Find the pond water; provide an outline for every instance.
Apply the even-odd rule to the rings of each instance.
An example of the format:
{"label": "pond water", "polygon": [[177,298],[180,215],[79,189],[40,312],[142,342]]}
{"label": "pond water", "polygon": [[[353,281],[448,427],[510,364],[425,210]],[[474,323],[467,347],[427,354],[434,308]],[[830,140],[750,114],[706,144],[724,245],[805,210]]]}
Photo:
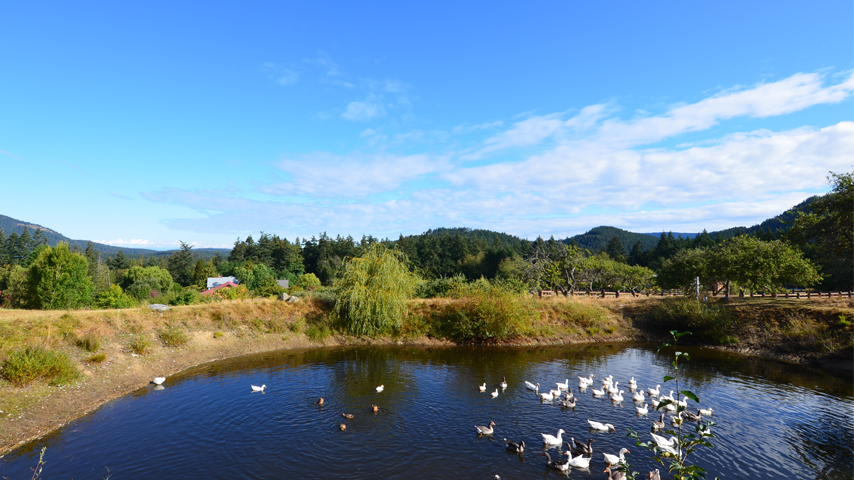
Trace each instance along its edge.
{"label": "pond water", "polygon": [[[658,464],[626,434],[630,426],[648,442],[652,417],[637,417],[630,395],[620,406],[578,391],[578,375],[596,374],[596,388],[609,373],[624,386],[633,375],[642,389],[662,383],[662,377],[671,373],[669,358],[656,354],[653,345],[623,343],[541,348],[445,348],[399,347],[339,348],[270,353],[211,363],[168,378],[161,391],[148,387],[120,399],[42,439],[25,446],[0,459],[0,478],[30,479],[41,446],[48,446],[42,479],[103,479],[108,467],[113,479],[187,478],[455,478],[490,479],[557,478],[562,475],[547,469],[540,434],[566,430],[564,438],[593,439],[594,455],[589,471],[571,470],[569,478],[605,478],[602,452],[613,453],[627,446],[629,463],[644,476]],[[686,348],[692,357],[683,370],[685,386],[699,395],[704,407],[714,407],[714,449],[701,449],[691,458],[710,472],[709,478],[756,479],[851,478],[854,467],[854,381],[847,375],[699,348]],[[524,389],[525,379],[551,388],[568,378],[579,399],[576,410],[563,410],[556,404],[540,403],[533,392]],[[505,453],[503,438],[526,442],[528,449],[521,455]],[[615,433],[590,433],[586,419],[614,424]],[[495,398],[476,387],[485,382],[491,393],[504,376],[510,386]],[[496,422],[493,437],[478,437],[474,427]],[[251,393],[250,384],[268,386],[265,393]],[[323,407],[313,404],[321,396],[325,398]],[[376,415],[370,411],[373,403],[381,408]],[[344,412],[354,414],[354,419],[343,419]]]}

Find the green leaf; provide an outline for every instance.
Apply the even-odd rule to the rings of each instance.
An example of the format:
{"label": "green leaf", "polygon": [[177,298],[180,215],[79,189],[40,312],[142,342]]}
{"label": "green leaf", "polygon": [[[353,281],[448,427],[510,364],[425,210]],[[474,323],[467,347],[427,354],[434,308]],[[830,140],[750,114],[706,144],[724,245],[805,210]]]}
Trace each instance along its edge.
{"label": "green leaf", "polygon": [[700,401],[698,397],[692,392],[687,390],[682,390],[681,393],[691,399],[698,403],[700,403]]}
{"label": "green leaf", "polygon": [[657,353],[659,353],[661,349],[669,347],[671,347],[671,344],[667,343],[663,343],[657,347],[656,352]]}
{"label": "green leaf", "polygon": [[[677,334],[673,335],[676,340],[677,340],[680,338],[685,335],[690,335],[693,333],[685,331],[687,332],[675,333]],[[673,332],[670,333],[673,334]]]}
{"label": "green leaf", "polygon": [[663,378],[663,382],[665,382],[665,383],[670,380],[674,379],[676,377],[670,376],[666,376]]}
{"label": "green leaf", "polygon": [[662,400],[656,408],[656,410],[660,410],[660,409],[665,407],[668,405],[674,403],[670,400]]}

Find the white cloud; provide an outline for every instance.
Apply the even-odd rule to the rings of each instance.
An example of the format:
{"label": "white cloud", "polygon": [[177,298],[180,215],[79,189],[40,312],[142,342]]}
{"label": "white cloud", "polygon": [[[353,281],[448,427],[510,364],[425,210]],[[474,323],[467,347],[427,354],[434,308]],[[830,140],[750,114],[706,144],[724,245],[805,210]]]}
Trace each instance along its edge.
{"label": "white cloud", "polygon": [[368,121],[377,118],[382,117],[386,115],[386,111],[382,102],[382,96],[374,94],[369,94],[364,101],[353,101],[348,104],[346,110],[341,115],[342,118],[352,121]]}
{"label": "white cloud", "polygon": [[[739,116],[764,117],[787,114],[813,105],[848,100],[854,88],[851,75],[837,85],[823,86],[818,74],[799,74],[780,81],[720,93],[692,104],[675,106],[660,114],[624,120],[614,117],[618,107],[612,103],[590,105],[573,114],[559,113],[524,117],[465,151],[458,147],[452,133],[493,132],[504,125],[501,121],[453,128],[451,132],[413,130],[404,134],[387,133],[385,129],[364,129],[359,136],[382,152],[403,145],[439,145],[441,153],[336,155],[318,152],[281,160],[276,166],[287,175],[286,181],[264,184],[254,193],[167,189],[143,196],[152,200],[189,206],[203,212],[206,218],[171,220],[175,228],[256,230],[291,232],[301,236],[324,230],[340,233],[417,232],[443,225],[496,229],[528,237],[539,234],[561,236],[608,224],[637,231],[716,229],[755,223],[782,212],[825,186],[827,171],[850,171],[854,139],[854,122],[844,121],[821,128],[805,127],[782,131],[760,130],[734,133],[668,148],[648,148],[653,143],[687,132],[707,130],[721,121]],[[387,114],[380,93],[369,93],[364,101],[352,102],[342,117],[355,121],[369,120]],[[474,166],[465,161],[520,147],[526,153],[515,160]],[[268,196],[269,201],[256,200],[258,192]]]}
{"label": "white cloud", "polygon": [[323,198],[348,197],[356,197],[387,192],[400,188],[404,183],[437,173],[447,166],[447,158],[424,155],[398,156],[394,155],[352,155],[342,156],[320,152],[280,161],[276,166],[289,175],[289,181],[262,187],[263,193],[283,195],[304,195]]}
{"label": "white cloud", "polygon": [[281,65],[271,62],[267,62],[262,65],[262,71],[268,74],[268,78],[273,79],[279,86],[288,86],[297,83],[300,78],[300,73],[295,69],[287,65]]}

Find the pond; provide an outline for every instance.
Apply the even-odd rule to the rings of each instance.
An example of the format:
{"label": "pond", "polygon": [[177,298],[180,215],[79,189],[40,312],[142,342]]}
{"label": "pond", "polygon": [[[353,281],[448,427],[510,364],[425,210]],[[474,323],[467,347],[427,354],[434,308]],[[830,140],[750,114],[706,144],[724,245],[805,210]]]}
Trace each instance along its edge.
{"label": "pond", "polygon": [[[593,440],[594,453],[589,471],[572,469],[569,478],[605,478],[603,452],[614,453],[627,446],[632,469],[645,473],[659,466],[625,434],[632,427],[648,442],[652,417],[637,417],[630,395],[619,405],[578,390],[578,376],[594,374],[596,382],[610,374],[623,387],[633,375],[642,389],[662,383],[662,377],[672,373],[669,359],[648,344],[618,343],[539,348],[467,347],[352,347],[276,352],[211,363],[168,378],[161,389],[148,387],[112,402],[93,413],[0,459],[0,478],[29,479],[41,448],[47,446],[44,479],[90,479],[106,477],[108,468],[112,479],[188,478],[460,478],[487,479],[558,478],[563,475],[547,469],[540,434],[566,430],[565,439]],[[683,370],[685,386],[699,395],[704,408],[713,407],[715,448],[700,450],[691,458],[710,472],[709,478],[758,479],[851,478],[854,453],[854,381],[847,375],[701,348],[686,348],[692,357]],[[576,410],[561,409],[557,404],[543,403],[523,385],[527,379],[550,389],[567,378],[578,398]],[[522,455],[505,453],[503,438],[526,442],[527,448]],[[614,424],[616,432],[591,433],[586,419]],[[479,437],[474,427],[492,422],[497,423],[492,437]],[[509,387],[494,398],[490,395],[505,376]],[[252,385],[266,384],[265,393],[252,393]],[[477,386],[486,382],[489,391],[481,393]],[[321,407],[313,403],[321,396],[326,400]],[[672,380],[661,389],[670,392]],[[558,449],[547,450],[554,459]]]}

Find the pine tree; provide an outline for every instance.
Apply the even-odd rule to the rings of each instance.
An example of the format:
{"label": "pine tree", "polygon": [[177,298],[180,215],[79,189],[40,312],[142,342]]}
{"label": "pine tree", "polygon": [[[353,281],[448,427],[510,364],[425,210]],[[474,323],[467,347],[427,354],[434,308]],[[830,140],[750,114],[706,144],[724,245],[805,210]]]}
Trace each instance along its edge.
{"label": "pine tree", "polygon": [[607,246],[606,251],[611,258],[616,261],[623,263],[625,262],[625,255],[626,253],[625,248],[619,236],[618,235],[614,235],[609,242]]}

